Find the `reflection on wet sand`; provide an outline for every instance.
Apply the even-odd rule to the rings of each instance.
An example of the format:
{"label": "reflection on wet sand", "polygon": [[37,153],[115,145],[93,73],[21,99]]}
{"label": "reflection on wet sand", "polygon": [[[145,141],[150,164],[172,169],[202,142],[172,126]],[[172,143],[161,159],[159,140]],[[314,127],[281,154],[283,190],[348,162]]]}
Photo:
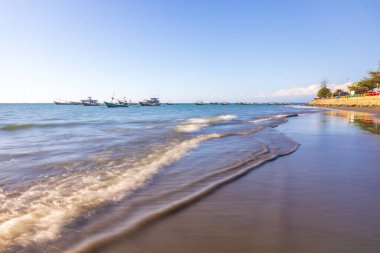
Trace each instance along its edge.
{"label": "reflection on wet sand", "polygon": [[373,134],[380,134],[380,119],[375,117],[375,115],[367,113],[352,111],[336,110],[332,110],[334,111],[326,111],[325,115],[342,117],[347,119],[347,122],[352,123],[356,126],[364,130]]}
{"label": "reflection on wet sand", "polygon": [[[377,195],[380,191],[380,171],[378,165],[380,161],[380,135],[368,134],[347,121],[348,114],[332,111],[330,115],[339,114],[343,117],[333,117],[321,114],[295,118],[275,129],[301,144],[295,153],[265,164],[235,181],[182,210],[141,228],[133,234],[122,238],[94,252],[139,253],[153,252],[158,253],[177,252],[186,253],[228,253],[232,252],[247,253],[257,252],[276,253],[323,253],[327,252],[346,253],[380,253],[380,199]],[[214,162],[224,162],[222,155],[218,155]],[[197,168],[196,163],[185,163],[193,168]]]}

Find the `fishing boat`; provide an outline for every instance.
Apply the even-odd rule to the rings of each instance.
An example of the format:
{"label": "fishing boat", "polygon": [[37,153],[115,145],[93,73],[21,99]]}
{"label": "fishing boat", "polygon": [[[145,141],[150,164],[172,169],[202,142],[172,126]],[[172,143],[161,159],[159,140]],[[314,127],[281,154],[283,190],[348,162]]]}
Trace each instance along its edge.
{"label": "fishing boat", "polygon": [[99,100],[96,100],[92,99],[92,97],[88,97],[88,99],[86,100],[81,100],[81,103],[85,106],[99,106],[102,104],[97,101]]}
{"label": "fishing boat", "polygon": [[128,103],[123,103],[115,102],[117,103],[108,102],[104,101],[104,103],[107,107],[111,108],[120,107],[127,107],[129,106]]}
{"label": "fishing boat", "polygon": [[111,108],[122,107],[128,107],[129,105],[126,99],[124,98],[123,100],[119,99],[115,99],[113,96],[111,99],[111,102],[108,102],[104,101],[104,103],[107,107]]}
{"label": "fishing boat", "polygon": [[200,101],[195,102],[194,104],[197,105],[204,105],[204,102],[200,100]]}
{"label": "fishing boat", "polygon": [[141,106],[160,106],[161,104],[159,100],[159,98],[151,98],[149,99],[144,100],[140,102],[139,102]]}
{"label": "fishing boat", "polygon": [[238,102],[235,104],[240,105],[252,105],[255,103],[245,102]]}
{"label": "fishing boat", "polygon": [[222,105],[229,105],[229,102],[221,102],[223,103],[219,103]]}
{"label": "fishing boat", "polygon": [[57,100],[59,101],[52,101],[57,105],[80,105],[83,103],[79,102],[69,101]]}

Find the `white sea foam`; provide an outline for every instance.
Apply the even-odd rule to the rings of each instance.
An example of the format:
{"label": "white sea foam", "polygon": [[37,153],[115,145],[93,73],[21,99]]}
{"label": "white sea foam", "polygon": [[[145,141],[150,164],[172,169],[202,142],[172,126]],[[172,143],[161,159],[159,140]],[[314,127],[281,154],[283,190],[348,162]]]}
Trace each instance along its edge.
{"label": "white sea foam", "polygon": [[81,215],[90,212],[93,208],[109,201],[118,201],[132,191],[142,186],[155,174],[164,167],[180,159],[191,150],[195,148],[202,142],[223,136],[219,134],[209,134],[199,136],[185,141],[169,144],[167,148],[148,155],[144,160],[136,162],[133,166],[126,167],[123,163],[115,166],[111,161],[108,168],[58,176],[37,183],[25,191],[7,195],[4,190],[0,190],[0,251],[5,250],[12,245],[19,245],[26,246],[33,242],[42,243],[58,237],[64,225]]}
{"label": "white sea foam", "polygon": [[187,120],[175,127],[176,131],[180,132],[184,132],[187,133],[199,131],[201,129],[211,125],[212,124],[222,121],[226,121],[231,120],[236,118],[236,116],[234,115],[221,115],[217,116],[208,118],[192,118]]}
{"label": "white sea foam", "polygon": [[285,118],[289,116],[289,114],[281,114],[273,116],[257,119],[249,121],[249,123],[255,123],[253,124],[263,122],[275,119],[284,118]]}
{"label": "white sea foam", "polygon": [[231,120],[237,118],[237,116],[235,115],[221,115],[216,118],[218,118],[222,120]]}

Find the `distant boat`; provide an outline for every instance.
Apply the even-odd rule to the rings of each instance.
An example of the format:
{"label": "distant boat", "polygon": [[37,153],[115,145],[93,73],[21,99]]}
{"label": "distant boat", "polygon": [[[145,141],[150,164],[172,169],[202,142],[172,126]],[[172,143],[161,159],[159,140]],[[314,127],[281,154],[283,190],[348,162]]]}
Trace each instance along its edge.
{"label": "distant boat", "polygon": [[99,106],[102,104],[97,101],[99,100],[93,100],[92,97],[88,97],[88,99],[86,100],[81,100],[82,104],[85,106]]}
{"label": "distant boat", "polygon": [[210,102],[211,105],[219,105],[221,103],[217,102]]}
{"label": "distant boat", "polygon": [[172,102],[167,102],[166,105],[174,105],[174,103]]}
{"label": "distant boat", "polygon": [[147,99],[143,101],[139,102],[141,106],[160,106],[161,104],[158,98],[150,98],[152,99]]}
{"label": "distant boat", "polygon": [[64,101],[58,100],[60,101],[52,101],[57,105],[79,105],[83,104],[80,102],[68,101]]}
{"label": "distant boat", "polygon": [[244,102],[238,102],[235,104],[242,105],[253,105],[256,103]]}
{"label": "distant boat", "polygon": [[122,107],[128,107],[129,105],[125,98],[123,99],[125,100],[117,99],[116,102],[114,97],[112,97],[111,100],[111,102],[108,102],[104,101],[104,103],[107,107],[111,108]]}
{"label": "distant boat", "polygon": [[221,105],[229,105],[229,102],[222,102]]}
{"label": "distant boat", "polygon": [[104,103],[107,107],[111,108],[120,107],[127,107],[129,106],[128,103],[117,103],[119,102],[115,103],[109,102],[104,101]]}
{"label": "distant boat", "polygon": [[204,102],[202,101],[198,101],[193,104],[197,105],[204,105]]}

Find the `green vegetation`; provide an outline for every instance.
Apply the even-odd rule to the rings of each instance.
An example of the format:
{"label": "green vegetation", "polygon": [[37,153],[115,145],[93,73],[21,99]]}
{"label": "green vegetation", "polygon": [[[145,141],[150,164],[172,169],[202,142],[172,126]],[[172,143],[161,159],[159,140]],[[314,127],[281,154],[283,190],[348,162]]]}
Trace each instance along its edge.
{"label": "green vegetation", "polygon": [[328,81],[326,79],[322,81],[321,84],[320,88],[317,94],[318,98],[327,98],[332,96],[332,92],[331,91],[327,86]]}
{"label": "green vegetation", "polygon": [[[380,64],[379,67],[378,71],[370,71],[368,72],[368,76],[359,81],[356,82],[349,86],[348,85],[348,89],[351,93],[353,90],[355,94],[364,94],[374,92],[377,88],[377,92],[380,92],[379,87],[380,89]],[[345,96],[349,95],[349,93],[340,89],[338,89],[333,92],[327,87],[328,82],[326,79],[321,82],[321,86],[317,94],[318,99],[319,98],[328,98],[333,96],[336,97]]]}
{"label": "green vegetation", "polygon": [[375,89],[379,88],[380,84],[380,67],[378,71],[372,71],[368,72],[368,77],[365,78],[357,82],[356,82],[347,88],[351,91],[355,91],[356,94],[361,94],[369,92],[373,92]]}
{"label": "green vegetation", "polygon": [[333,96],[340,96],[344,94],[345,96],[346,92],[345,93],[342,89],[338,89],[333,92]]}

